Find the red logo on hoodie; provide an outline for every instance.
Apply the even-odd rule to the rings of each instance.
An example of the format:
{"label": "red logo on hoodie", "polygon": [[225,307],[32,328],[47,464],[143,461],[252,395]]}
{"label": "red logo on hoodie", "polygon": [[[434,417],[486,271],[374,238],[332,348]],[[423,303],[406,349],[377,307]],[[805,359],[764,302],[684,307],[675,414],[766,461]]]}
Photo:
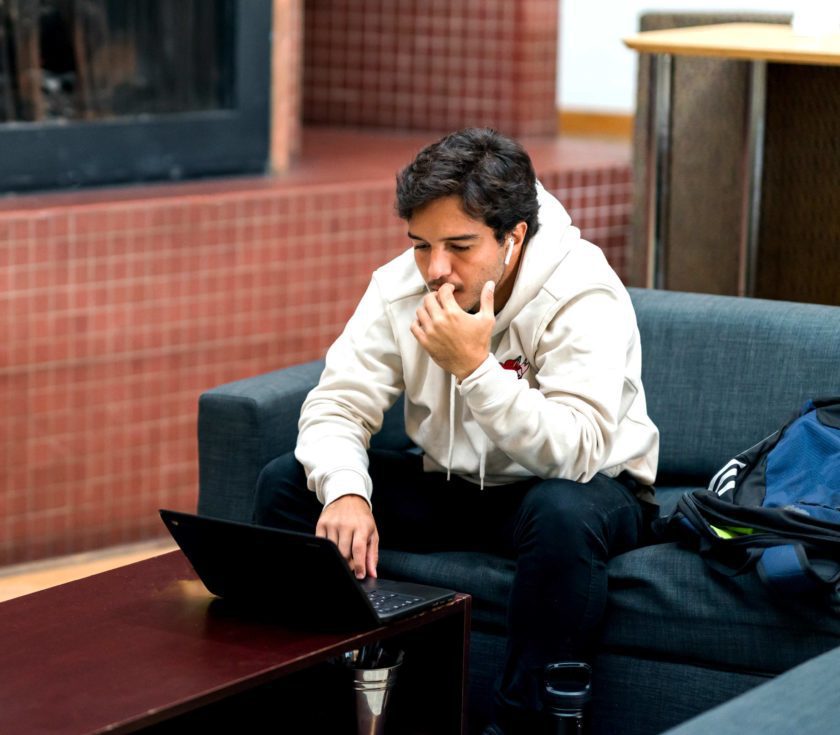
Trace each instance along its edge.
{"label": "red logo on hoodie", "polygon": [[516,372],[518,378],[521,379],[529,369],[530,365],[527,359],[520,355],[513,359],[508,359],[503,362],[500,362],[501,367],[504,369]]}

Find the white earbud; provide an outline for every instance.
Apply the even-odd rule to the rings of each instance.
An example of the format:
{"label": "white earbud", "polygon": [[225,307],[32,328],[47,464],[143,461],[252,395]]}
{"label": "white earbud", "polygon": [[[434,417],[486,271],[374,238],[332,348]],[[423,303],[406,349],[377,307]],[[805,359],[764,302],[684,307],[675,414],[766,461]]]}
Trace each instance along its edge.
{"label": "white earbud", "polygon": [[513,237],[510,237],[508,241],[509,245],[505,256],[504,263],[506,266],[509,265],[511,258],[515,242]]}

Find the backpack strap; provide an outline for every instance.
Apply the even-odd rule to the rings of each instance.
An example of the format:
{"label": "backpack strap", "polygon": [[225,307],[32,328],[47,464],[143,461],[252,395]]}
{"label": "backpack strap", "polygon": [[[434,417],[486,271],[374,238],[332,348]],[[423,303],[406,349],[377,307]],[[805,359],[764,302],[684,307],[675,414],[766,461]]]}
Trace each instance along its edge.
{"label": "backpack strap", "polygon": [[783,594],[796,595],[809,594],[828,588],[829,592],[838,587],[840,580],[840,563],[828,559],[810,560],[802,544],[788,544],[770,547],[763,550],[757,562],[757,570],[761,580],[775,591]]}

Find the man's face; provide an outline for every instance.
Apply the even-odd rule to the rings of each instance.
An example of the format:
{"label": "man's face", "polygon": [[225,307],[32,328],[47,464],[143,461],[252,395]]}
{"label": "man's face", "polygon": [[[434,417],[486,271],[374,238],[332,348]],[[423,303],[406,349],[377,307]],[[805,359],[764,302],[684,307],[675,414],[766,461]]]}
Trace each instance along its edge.
{"label": "man's face", "polygon": [[434,200],[414,212],[408,223],[408,235],[414,246],[415,263],[431,291],[435,291],[447,282],[453,285],[455,300],[464,311],[473,312],[478,309],[482,289],[487,280],[493,280],[498,288],[509,276],[504,265],[505,250],[494,237],[493,230],[481,221],[471,218],[462,210],[460,197],[454,195]]}

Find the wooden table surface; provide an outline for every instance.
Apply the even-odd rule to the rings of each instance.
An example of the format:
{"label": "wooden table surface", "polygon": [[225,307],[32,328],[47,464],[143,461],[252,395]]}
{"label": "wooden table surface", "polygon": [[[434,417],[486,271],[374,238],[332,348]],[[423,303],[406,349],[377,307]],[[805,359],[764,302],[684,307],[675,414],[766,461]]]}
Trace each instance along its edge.
{"label": "wooden table surface", "polygon": [[794,33],[790,26],[779,24],[741,23],[731,23],[640,32],[623,40],[626,45],[638,52],[767,61],[772,62],[822,65],[840,65],[840,33],[820,36],[808,36]]}
{"label": "wooden table surface", "polygon": [[440,618],[469,612],[469,597],[459,596],[455,601],[384,628],[353,634],[319,634],[288,630],[268,621],[243,620],[230,614],[202,585],[180,550],[0,604],[0,629],[3,641],[0,650],[0,732],[21,735],[29,733],[58,733],[130,732],[271,681],[398,631],[416,629]]}

